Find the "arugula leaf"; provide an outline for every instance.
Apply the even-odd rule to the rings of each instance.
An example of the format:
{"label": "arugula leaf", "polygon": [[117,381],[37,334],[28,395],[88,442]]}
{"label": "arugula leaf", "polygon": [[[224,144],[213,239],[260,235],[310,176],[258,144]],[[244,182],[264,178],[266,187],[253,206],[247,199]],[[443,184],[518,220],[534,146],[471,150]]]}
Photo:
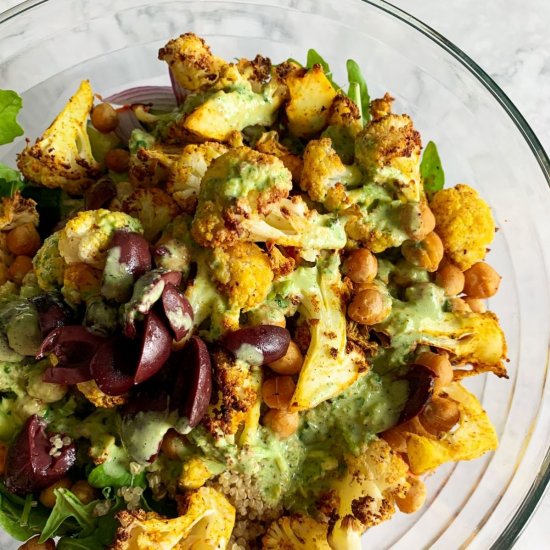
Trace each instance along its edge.
{"label": "arugula leaf", "polygon": [[307,54],[307,58],[306,65],[307,69],[311,69],[315,64],[319,64],[322,68],[325,75],[335,90],[337,91],[341,89],[334,81],[332,77],[332,73],[329,64],[324,59],[317,51],[313,49],[309,49]]}
{"label": "arugula leaf", "polygon": [[0,197],[11,197],[17,191],[24,189],[24,183],[20,173],[18,171],[0,163]]}
{"label": "arugula leaf", "polygon": [[432,194],[440,190],[444,187],[445,177],[438,152],[437,147],[434,142],[430,141],[425,148],[420,165],[420,172],[423,182],[424,188],[427,194]]}
{"label": "arugula leaf", "polygon": [[17,122],[16,118],[18,113],[22,107],[22,99],[16,92],[9,90],[0,90],[0,145],[6,144],[12,142],[17,137],[23,135],[23,129]]}
{"label": "arugula leaf", "polygon": [[348,59],[346,63],[348,78],[350,86],[347,94],[358,106],[362,115],[364,122],[368,122],[370,119],[370,112],[369,108],[370,104],[370,98],[367,85],[359,66],[354,60]]}

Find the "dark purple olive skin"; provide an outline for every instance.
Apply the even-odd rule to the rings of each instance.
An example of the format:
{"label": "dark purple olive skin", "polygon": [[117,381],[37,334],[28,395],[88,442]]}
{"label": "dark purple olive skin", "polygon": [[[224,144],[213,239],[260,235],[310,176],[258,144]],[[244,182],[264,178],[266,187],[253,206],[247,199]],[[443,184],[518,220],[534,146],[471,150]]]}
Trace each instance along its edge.
{"label": "dark purple olive skin", "polygon": [[134,383],[139,384],[150,378],[160,370],[169,358],[171,352],[172,338],[169,330],[160,316],[155,311],[150,311],[147,316],[144,325],[144,330],[142,338],[141,350],[134,378]]}
{"label": "dark purple olive skin", "polygon": [[258,352],[258,361],[254,361],[253,358],[247,358],[249,363],[259,365],[269,363],[274,361],[284,356],[288,349],[290,342],[290,333],[284,328],[274,325],[259,325],[257,326],[244,328],[225,334],[221,340],[221,344],[238,358],[242,359],[245,357],[239,357],[242,344],[247,344],[253,348]]}
{"label": "dark purple olive skin", "polygon": [[93,378],[101,391],[108,395],[115,396],[121,395],[126,393],[134,386],[134,375],[138,352],[136,344],[119,336],[107,341],[97,350],[90,363],[90,371]]}
{"label": "dark purple olive skin", "polygon": [[88,381],[92,379],[89,365],[88,364],[70,368],[72,367],[47,367],[42,376],[42,381],[48,383],[52,383],[64,385],[73,385]]}
{"label": "dark purple olive skin", "polygon": [[166,283],[162,296],[162,303],[164,312],[172,330],[176,341],[180,341],[188,334],[189,330],[192,326],[194,316],[192,307],[181,291],[173,283]]}
{"label": "dark purple olive skin", "polygon": [[53,329],[70,324],[74,319],[73,313],[67,305],[60,299],[50,294],[42,294],[30,299],[31,303],[35,306],[39,316],[39,323],[42,334],[45,338]]}
{"label": "dark purple olive skin", "polygon": [[414,364],[410,366],[409,371],[405,377],[409,383],[409,397],[401,413],[398,421],[398,425],[404,423],[420,414],[424,409],[431,399],[433,395],[435,378],[436,376],[432,370],[423,365]]}
{"label": "dark purple olive skin", "polygon": [[61,448],[61,453],[58,457],[54,457],[49,454],[52,445],[50,441],[51,434],[46,434],[46,422],[34,414],[26,422],[22,430],[9,448],[6,460],[5,485],[9,491],[20,495],[24,495],[41,490],[62,478],[74,464],[76,459],[76,448],[74,442]]}
{"label": "dark purple olive skin", "polygon": [[110,178],[104,177],[95,183],[89,188],[86,191],[84,195],[84,210],[96,210],[106,206],[116,197],[117,193],[115,184]]}
{"label": "dark purple olive skin", "polygon": [[146,272],[151,270],[152,264],[152,259],[148,241],[139,233],[117,230],[114,234],[111,243],[111,248],[116,247],[120,247],[120,263],[125,265],[129,273],[133,275],[135,280]]}

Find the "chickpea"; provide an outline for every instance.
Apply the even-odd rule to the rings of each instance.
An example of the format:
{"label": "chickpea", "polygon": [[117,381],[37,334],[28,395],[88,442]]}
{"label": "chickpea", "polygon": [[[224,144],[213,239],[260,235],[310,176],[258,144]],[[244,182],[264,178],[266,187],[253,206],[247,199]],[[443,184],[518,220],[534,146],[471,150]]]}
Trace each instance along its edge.
{"label": "chickpea", "polygon": [[479,313],[483,313],[487,311],[487,309],[485,301],[481,299],[476,298],[472,298],[466,297],[464,300],[466,304],[470,307],[471,311]]}
{"label": "chickpea", "polygon": [[435,281],[437,285],[444,289],[447,296],[455,296],[459,294],[463,291],[465,280],[465,276],[459,268],[447,261],[442,261],[435,275]]}
{"label": "chickpea", "polygon": [[56,497],[53,491],[58,488],[63,488],[70,489],[72,484],[70,480],[66,477],[59,480],[48,487],[42,490],[39,496],[39,500],[45,507],[49,508],[53,508],[56,501]]}
{"label": "chickpea", "polygon": [[501,276],[488,264],[484,262],[478,262],[464,272],[465,279],[464,292],[469,298],[478,298],[485,299],[493,296],[497,293],[501,280]]}
{"label": "chickpea", "polygon": [[174,460],[178,460],[180,457],[180,453],[183,449],[184,445],[184,441],[182,436],[176,431],[171,428],[165,435],[162,442],[161,446],[161,450],[169,459]]}
{"label": "chickpea", "polygon": [[40,247],[41,243],[41,239],[35,226],[31,223],[25,223],[9,231],[6,237],[6,243],[8,248],[11,253],[17,256],[22,255],[32,257]]}
{"label": "chickpea", "polygon": [[354,283],[371,283],[376,276],[378,269],[378,262],[376,256],[367,249],[361,248],[350,253],[344,263],[344,268],[345,272]]}
{"label": "chickpea", "polygon": [[96,499],[97,497],[97,493],[95,489],[85,480],[79,480],[71,487],[71,491],[83,504],[87,504]]}
{"label": "chickpea", "polygon": [[109,103],[101,103],[94,107],[91,113],[91,121],[93,126],[101,133],[108,133],[115,130],[118,125],[118,115],[115,109]]}
{"label": "chickpea", "polygon": [[9,269],[5,264],[1,263],[0,264],[0,284],[3,284],[8,281],[9,277]]}
{"label": "chickpea", "polygon": [[406,439],[402,432],[396,428],[390,428],[381,434],[381,437],[389,444],[393,451],[403,453],[407,452],[407,448]]}
{"label": "chickpea", "polygon": [[442,432],[447,432],[460,420],[460,412],[457,403],[451,399],[440,397],[434,397],[426,406],[419,416],[419,419],[423,427],[429,432],[436,435]]}
{"label": "chickpea", "polygon": [[293,375],[300,372],[304,358],[297,344],[293,341],[291,341],[287,351],[284,356],[268,365],[272,370],[278,374],[285,375]]}
{"label": "chickpea", "polygon": [[457,297],[455,297],[451,299],[450,298],[449,302],[451,309],[451,311],[456,312],[471,312],[471,311],[470,307],[466,301],[461,298]]}
{"label": "chickpea", "polygon": [[401,222],[411,240],[418,241],[423,239],[435,229],[436,221],[433,213],[429,207],[426,201],[422,201],[418,205],[414,204],[408,204],[403,207],[401,211]]}
{"label": "chickpea", "polygon": [[265,381],[262,387],[262,396],[265,403],[272,409],[286,409],[289,405],[295,390],[295,384],[290,376],[276,376]]}
{"label": "chickpea", "polygon": [[348,306],[347,312],[349,317],[360,324],[371,325],[379,323],[385,320],[391,312],[391,303],[378,289],[372,288],[365,288],[356,294],[353,300]]}
{"label": "chickpea", "polygon": [[104,158],[105,165],[108,169],[118,173],[123,173],[128,171],[129,164],[130,160],[130,156],[129,152],[124,149],[118,148],[114,148],[107,152]]}
{"label": "chickpea", "polygon": [[453,381],[453,368],[446,353],[433,353],[428,351],[422,353],[416,358],[415,363],[425,366],[432,370],[437,377],[434,383],[434,393],[438,393]]}
{"label": "chickpea", "polygon": [[404,242],[401,248],[402,254],[408,262],[418,267],[421,267],[430,272],[436,271],[443,257],[444,251],[443,245],[441,240],[435,232],[430,232],[422,241],[418,242],[410,240]]}
{"label": "chickpea", "polygon": [[27,541],[19,547],[19,550],[56,550],[56,545],[54,539],[49,539],[43,543],[39,543],[40,535],[36,535]]}
{"label": "chickpea", "polygon": [[18,284],[21,284],[26,274],[33,269],[33,264],[31,258],[27,256],[22,255],[16,257],[10,266],[8,270],[9,276],[11,280]]}
{"label": "chickpea", "polygon": [[0,475],[4,475],[6,468],[6,463],[8,447],[6,443],[0,443]]}
{"label": "chickpea", "polygon": [[291,412],[280,409],[271,409],[263,416],[263,425],[269,428],[280,438],[285,439],[291,436],[297,431],[299,424],[299,412]]}
{"label": "chickpea", "polygon": [[404,513],[414,513],[424,504],[427,492],[426,487],[422,480],[416,477],[410,476],[408,480],[410,487],[405,497],[397,497],[395,500],[400,511]]}

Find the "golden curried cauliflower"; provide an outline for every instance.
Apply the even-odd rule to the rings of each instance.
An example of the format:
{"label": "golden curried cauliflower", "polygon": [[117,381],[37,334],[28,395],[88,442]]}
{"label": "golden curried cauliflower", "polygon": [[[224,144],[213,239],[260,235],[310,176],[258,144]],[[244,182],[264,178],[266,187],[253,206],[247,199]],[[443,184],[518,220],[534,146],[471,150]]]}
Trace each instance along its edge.
{"label": "golden curried cauliflower", "polygon": [[262,540],[262,546],[263,550],[332,550],[327,541],[328,524],[318,522],[307,516],[297,514],[290,516],[284,516],[273,522],[268,529]]}
{"label": "golden curried cauliflower", "polygon": [[86,128],[87,121],[93,105],[93,94],[89,81],[84,80],[75,94],[41,137],[37,139],[34,145],[29,145],[18,155],[17,166],[27,179],[51,188],[59,187],[72,194],[80,194],[100,175],[99,165],[92,156],[91,148]]}
{"label": "golden curried cauliflower", "polygon": [[213,255],[210,265],[211,272],[221,292],[227,297],[230,309],[241,309],[245,312],[259,305],[265,301],[270,290],[273,278],[269,260],[265,253],[254,243],[237,241],[233,246],[223,249],[219,248],[213,249]]}
{"label": "golden curried cauliflower", "polygon": [[207,89],[216,83],[224,66],[227,64],[224,60],[213,55],[210,48],[203,39],[192,33],[186,33],[175,39],[170,40],[164,47],[159,50],[158,58],[168,64],[175,78],[182,87],[190,91],[198,91]]}
{"label": "golden curried cauliflower", "polygon": [[78,383],[77,388],[86,398],[89,401],[97,408],[113,408],[125,404],[128,399],[127,395],[112,396],[108,395],[101,391],[94,380],[90,380],[90,381]]}
{"label": "golden curried cauliflower", "polygon": [[279,137],[276,131],[270,131],[262,134],[261,136],[255,145],[255,149],[262,153],[274,155],[279,158],[287,169],[291,172],[293,182],[299,182],[301,178],[303,163],[302,159],[297,155],[293,153],[287,148],[279,142]]}
{"label": "golden curried cauliflower", "polygon": [[103,269],[105,261],[105,256],[114,232],[119,229],[142,233],[142,227],[138,220],[122,212],[114,212],[103,209],[79,212],[74,218],[69,220],[64,228],[58,232],[58,245],[60,254],[67,264],[84,262],[98,269]]}
{"label": "golden curried cauliflower", "polygon": [[444,189],[436,193],[431,201],[430,206],[436,219],[436,231],[442,241],[447,255],[452,262],[464,271],[485,257],[488,245],[492,242],[495,232],[495,223],[490,208],[474,189],[464,184],[459,184],[452,188]]}
{"label": "golden curried cauliflower", "polygon": [[7,231],[26,223],[31,223],[38,227],[39,217],[36,208],[36,204],[35,200],[23,198],[18,191],[11,197],[2,197],[0,205],[0,230]]}
{"label": "golden curried cauliflower", "polygon": [[101,294],[102,276],[102,271],[91,266],[85,263],[80,262],[67,265],[64,270],[62,293],[67,302],[73,305],[78,305],[83,301],[87,301],[88,299]]}
{"label": "golden curried cauliflower", "polygon": [[161,189],[152,187],[153,188],[141,188],[135,189],[129,197],[123,202],[121,207],[122,211],[140,222],[143,229],[143,234],[146,239],[151,242],[158,238],[162,231],[180,212],[180,208],[173,198],[167,193]]}
{"label": "golden curried cauliflower", "polygon": [[116,516],[120,524],[114,543],[109,547],[113,550],[173,550],[199,547],[209,549],[224,550],[227,546],[235,520],[235,509],[222,494],[209,487],[203,487],[185,496],[179,502],[178,510],[179,516],[173,519],[165,518],[154,512],[136,511],[121,511]]}
{"label": "golden curried cauliflower", "polygon": [[37,252],[33,259],[33,265],[39,287],[43,290],[48,291],[55,291],[60,289],[63,284],[66,263],[59,251],[59,244],[60,232],[56,232],[45,239],[43,245]]}

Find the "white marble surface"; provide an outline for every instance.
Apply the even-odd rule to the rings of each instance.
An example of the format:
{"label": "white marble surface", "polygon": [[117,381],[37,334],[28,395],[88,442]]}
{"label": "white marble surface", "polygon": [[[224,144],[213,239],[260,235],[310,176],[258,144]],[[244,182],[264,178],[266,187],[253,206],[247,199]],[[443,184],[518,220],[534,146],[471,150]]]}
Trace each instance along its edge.
{"label": "white marble surface", "polygon": [[[392,3],[428,24],[460,47],[494,78],[519,109],[533,128],[546,150],[550,152],[550,35],[548,31],[550,23],[550,2],[543,0],[393,0]],[[517,549],[541,550],[550,547],[550,494],[547,493],[538,510],[526,528],[515,547]],[[21,0],[0,0],[0,12],[17,5]]]}

